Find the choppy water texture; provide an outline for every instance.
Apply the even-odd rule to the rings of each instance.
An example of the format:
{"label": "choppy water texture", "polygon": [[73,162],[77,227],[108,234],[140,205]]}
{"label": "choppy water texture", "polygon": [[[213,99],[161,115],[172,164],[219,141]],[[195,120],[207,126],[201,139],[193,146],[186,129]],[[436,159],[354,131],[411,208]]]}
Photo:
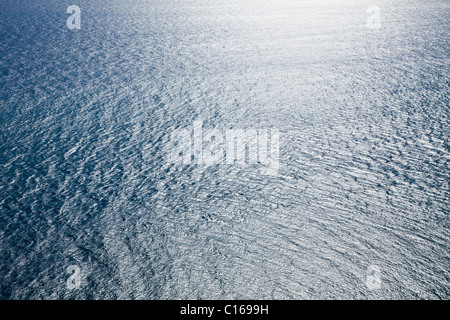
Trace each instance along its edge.
{"label": "choppy water texture", "polygon": [[[254,299],[379,298],[412,299],[450,299],[449,220],[449,52],[450,8],[448,0],[374,1],[201,0],[171,1],[24,1],[0,0],[0,87],[0,298],[5,299]],[[266,176],[253,166],[217,165],[206,169],[196,165],[174,166],[166,158],[171,132],[191,125],[200,118],[206,128],[277,128],[280,132],[280,174]],[[68,30],[66,8],[73,3],[81,7],[81,30]],[[370,4],[381,7],[382,28],[376,31],[365,28]],[[78,265],[83,277],[80,289],[68,289],[68,266]],[[381,269],[380,289],[367,287],[367,268],[373,264]]]}

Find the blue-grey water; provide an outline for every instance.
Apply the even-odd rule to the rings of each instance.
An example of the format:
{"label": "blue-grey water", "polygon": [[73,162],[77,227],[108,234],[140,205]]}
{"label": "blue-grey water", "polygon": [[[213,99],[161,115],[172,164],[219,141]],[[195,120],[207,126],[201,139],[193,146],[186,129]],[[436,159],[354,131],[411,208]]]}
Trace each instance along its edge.
{"label": "blue-grey water", "polygon": [[[449,230],[450,174],[449,115],[450,4],[448,0],[303,0],[162,0],[62,1],[0,0],[0,299],[450,299],[450,234]],[[277,128],[280,133],[279,174],[261,174],[257,167],[219,164],[205,168],[198,165],[174,165],[167,161],[171,134],[177,129],[190,127],[200,118],[205,128]],[[81,7],[81,29],[69,30],[66,24],[70,4]],[[381,29],[369,29],[367,8],[375,4],[381,9]],[[79,269],[79,286],[70,287],[71,265]],[[372,268],[379,271],[373,280]]]}

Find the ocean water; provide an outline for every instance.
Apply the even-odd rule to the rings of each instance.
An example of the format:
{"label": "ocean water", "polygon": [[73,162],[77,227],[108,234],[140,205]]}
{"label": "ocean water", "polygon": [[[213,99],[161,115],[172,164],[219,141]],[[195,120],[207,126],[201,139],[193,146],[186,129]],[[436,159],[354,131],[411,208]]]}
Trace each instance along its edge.
{"label": "ocean water", "polygon": [[[449,213],[450,191],[449,103],[450,3],[446,0],[335,0],[169,0],[55,1],[0,0],[0,299],[450,299]],[[276,174],[263,174],[258,166],[219,163],[208,167],[193,163],[179,166],[168,161],[174,131],[192,127],[195,121],[202,121],[204,129],[274,129],[279,131],[279,168]],[[70,4],[81,8],[81,29],[69,30],[66,24]],[[373,5],[380,7],[380,29],[368,28],[368,8]]]}

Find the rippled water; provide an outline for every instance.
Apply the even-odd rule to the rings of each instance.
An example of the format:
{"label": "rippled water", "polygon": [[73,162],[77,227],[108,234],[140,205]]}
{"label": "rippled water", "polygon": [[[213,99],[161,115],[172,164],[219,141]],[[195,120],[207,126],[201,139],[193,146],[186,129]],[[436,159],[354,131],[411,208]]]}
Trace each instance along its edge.
{"label": "rippled water", "polygon": [[[449,57],[450,6],[448,0],[374,1],[203,0],[169,1],[24,1],[0,0],[0,79],[0,299],[318,299],[387,299],[446,299],[450,297],[449,219]],[[277,128],[280,133],[280,168],[277,175],[262,174],[255,166],[217,165],[206,168],[195,164],[179,166],[167,162],[171,133],[200,119],[206,128]],[[66,8],[73,3],[81,7],[81,30],[68,30]],[[381,8],[382,29],[367,29],[367,7],[375,4]],[[81,273],[81,287],[72,290],[67,286],[69,266],[77,266]],[[382,272],[378,289],[369,287],[367,270],[374,265]]]}

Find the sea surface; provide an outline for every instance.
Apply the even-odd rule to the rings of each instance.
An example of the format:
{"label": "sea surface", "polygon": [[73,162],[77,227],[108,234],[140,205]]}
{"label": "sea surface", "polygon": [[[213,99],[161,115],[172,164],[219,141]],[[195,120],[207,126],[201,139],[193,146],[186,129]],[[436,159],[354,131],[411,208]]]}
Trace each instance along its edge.
{"label": "sea surface", "polygon": [[[0,0],[0,299],[450,299],[450,165],[449,122],[450,2],[446,0],[158,0],[62,1]],[[205,129],[275,129],[279,131],[279,171],[275,174],[263,174],[257,165],[219,164],[206,167],[198,164],[176,165],[166,159],[171,150],[171,135],[175,130],[192,127],[200,119]],[[70,4],[81,7],[81,29],[70,30],[66,23]],[[372,14],[365,11],[372,5],[380,7],[380,28],[372,29],[367,22]]]}

